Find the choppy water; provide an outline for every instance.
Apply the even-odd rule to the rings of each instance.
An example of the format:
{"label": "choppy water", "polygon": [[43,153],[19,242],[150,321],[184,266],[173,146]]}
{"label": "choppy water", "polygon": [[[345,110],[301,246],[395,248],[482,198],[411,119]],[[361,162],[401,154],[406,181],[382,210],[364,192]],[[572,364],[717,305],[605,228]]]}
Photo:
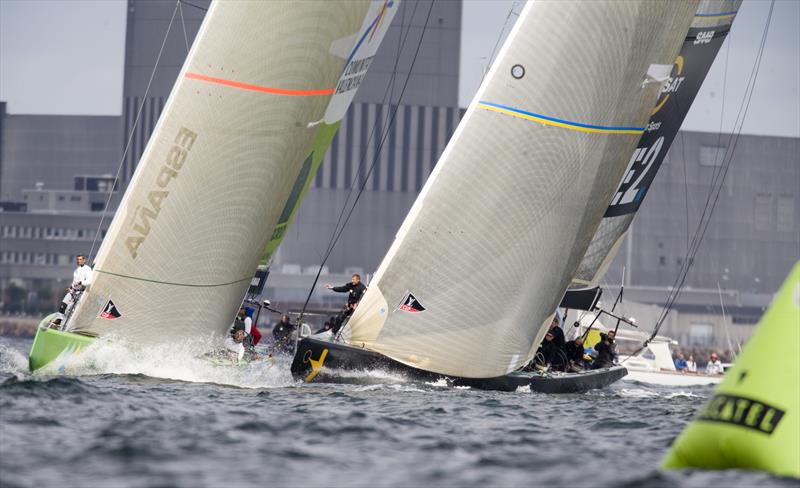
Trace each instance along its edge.
{"label": "choppy water", "polygon": [[288,374],[288,362],[244,368],[214,366],[164,351],[142,355],[115,350],[90,354],[89,366],[74,363],[65,376],[27,374],[28,341],[0,337],[0,487],[236,486],[459,486],[797,486],[796,482],[759,473],[736,471],[719,472],[705,471],[663,472],[656,469],[670,443],[712,391],[710,387],[668,389],[622,381],[605,390],[575,395],[546,395],[522,391],[507,393],[448,388],[443,385],[406,383],[400,378],[376,372],[369,375],[369,384],[298,384]]}

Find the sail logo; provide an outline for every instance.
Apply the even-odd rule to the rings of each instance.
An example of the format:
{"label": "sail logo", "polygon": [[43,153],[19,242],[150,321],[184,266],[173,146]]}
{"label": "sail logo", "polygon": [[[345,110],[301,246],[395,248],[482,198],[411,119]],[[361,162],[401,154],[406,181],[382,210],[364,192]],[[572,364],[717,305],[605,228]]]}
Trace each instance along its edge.
{"label": "sail logo", "polygon": [[113,320],[121,317],[122,315],[116,307],[112,300],[109,299],[99,314],[99,317],[102,318]]}
{"label": "sail logo", "polygon": [[150,232],[153,223],[157,220],[165,200],[169,194],[168,187],[171,181],[178,176],[197,137],[196,133],[182,126],[176,135],[173,145],[167,154],[165,162],[161,166],[155,180],[155,185],[147,194],[145,202],[136,206],[134,210],[129,232],[125,242],[127,248],[133,260],[137,257],[139,248],[145,241]]}
{"label": "sail logo", "polygon": [[371,63],[375,56],[371,56],[363,59],[354,59],[349,63],[337,85],[336,90],[337,94],[357,89],[361,84],[366,74]]}
{"label": "sail logo", "polygon": [[408,312],[417,313],[425,311],[426,309],[416,298],[413,294],[407,293],[403,300],[401,305],[398,307],[400,311],[401,310]]}
{"label": "sail logo", "polygon": [[640,186],[652,165],[656,160],[663,147],[665,137],[661,136],[649,147],[640,147],[635,150],[629,162],[625,177],[613,199],[610,206],[621,205],[638,202],[643,198],[647,190],[647,186]]}
{"label": "sail logo", "polygon": [[699,32],[695,38],[693,45],[706,44],[710,43],[714,36],[715,32],[716,31],[712,30],[708,31]]}
{"label": "sail logo", "polygon": [[685,61],[683,56],[679,55],[675,61],[671,75],[662,88],[659,99],[651,112],[651,116],[652,116],[659,112],[673,93],[677,92],[680,86],[686,78],[683,75]]}
{"label": "sail logo", "polygon": [[725,423],[757,431],[770,435],[775,431],[784,415],[785,411],[763,402],[749,398],[725,394],[716,394],[704,408],[699,413],[698,420]]}

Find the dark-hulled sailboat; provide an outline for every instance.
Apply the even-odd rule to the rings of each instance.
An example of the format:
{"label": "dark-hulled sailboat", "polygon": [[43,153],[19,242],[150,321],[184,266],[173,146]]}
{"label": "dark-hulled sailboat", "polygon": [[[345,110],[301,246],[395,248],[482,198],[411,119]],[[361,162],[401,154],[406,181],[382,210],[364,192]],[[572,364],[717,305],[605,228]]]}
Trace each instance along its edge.
{"label": "dark-hulled sailboat", "polygon": [[692,21],[699,2],[601,1],[584,3],[528,2],[437,166],[410,211],[368,289],[337,343],[327,336],[301,339],[292,367],[294,375],[309,379],[337,368],[364,369],[377,366],[404,371],[423,378],[449,378],[458,384],[509,390],[525,383],[535,390],[579,391],[620,379],[626,372],[620,367],[541,381],[518,370],[530,362],[598,227],[638,143]]}

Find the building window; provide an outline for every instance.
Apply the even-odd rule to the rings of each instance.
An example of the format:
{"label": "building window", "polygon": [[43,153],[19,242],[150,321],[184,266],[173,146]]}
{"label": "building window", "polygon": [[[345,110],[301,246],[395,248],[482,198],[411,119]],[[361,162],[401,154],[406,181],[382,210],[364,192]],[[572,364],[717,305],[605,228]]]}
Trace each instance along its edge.
{"label": "building window", "polygon": [[707,166],[712,167],[717,166],[721,166],[726,150],[725,146],[717,146],[701,145],[700,147],[699,162],[701,166]]}
{"label": "building window", "polygon": [[70,197],[70,201],[73,202],[80,202],[82,199],[83,198],[79,195],[74,195]]}
{"label": "building window", "polygon": [[770,230],[771,224],[772,197],[770,194],[758,193],[755,198],[755,207],[754,212],[755,230],[766,231]]}
{"label": "building window", "polygon": [[777,226],[777,231],[782,232],[791,232],[794,230],[795,212],[795,204],[794,197],[790,195],[779,195],[777,202],[777,216],[776,220]]}
{"label": "building window", "polygon": [[690,345],[703,346],[707,346],[713,344],[713,325],[708,323],[701,323],[693,322],[690,324],[689,339]]}

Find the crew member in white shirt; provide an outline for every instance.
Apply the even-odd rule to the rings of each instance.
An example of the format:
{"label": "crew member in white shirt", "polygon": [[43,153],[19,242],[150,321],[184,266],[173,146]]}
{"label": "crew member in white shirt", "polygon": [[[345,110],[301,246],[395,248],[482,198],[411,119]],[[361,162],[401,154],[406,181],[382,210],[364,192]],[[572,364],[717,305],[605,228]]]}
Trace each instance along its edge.
{"label": "crew member in white shirt", "polygon": [[74,304],[73,294],[77,291],[81,292],[92,283],[92,269],[86,262],[86,257],[80,253],[76,258],[77,267],[73,273],[73,280],[71,286],[64,297],[58,311],[62,314],[65,314]]}

